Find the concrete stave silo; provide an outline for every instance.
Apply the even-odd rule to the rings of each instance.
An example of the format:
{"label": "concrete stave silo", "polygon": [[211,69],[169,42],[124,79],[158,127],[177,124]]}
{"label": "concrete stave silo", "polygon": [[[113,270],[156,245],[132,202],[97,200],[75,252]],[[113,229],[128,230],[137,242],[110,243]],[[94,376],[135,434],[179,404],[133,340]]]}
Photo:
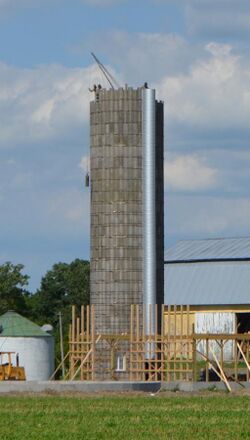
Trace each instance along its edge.
{"label": "concrete stave silo", "polygon": [[91,277],[91,303],[95,305],[95,326],[97,333],[112,334],[129,333],[131,304],[163,303],[164,242],[163,219],[163,103],[155,101],[155,91],[144,87],[136,89],[127,87],[116,90],[99,89],[90,105],[91,149]]}

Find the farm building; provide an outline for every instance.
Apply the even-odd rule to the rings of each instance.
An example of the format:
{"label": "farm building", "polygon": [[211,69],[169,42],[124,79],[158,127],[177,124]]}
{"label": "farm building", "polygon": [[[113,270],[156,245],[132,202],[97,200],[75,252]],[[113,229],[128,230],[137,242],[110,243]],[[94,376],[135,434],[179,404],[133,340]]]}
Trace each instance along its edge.
{"label": "farm building", "polygon": [[[176,313],[176,326],[180,328],[181,312],[181,306],[189,305],[190,314],[189,323],[189,333],[193,330],[197,333],[246,333],[250,331],[250,238],[226,238],[220,239],[186,240],[180,242],[175,246],[168,250],[165,260],[165,293],[164,301],[167,306],[173,305],[171,314]],[[232,355],[233,345],[228,344],[227,355],[229,359]],[[167,312],[164,317],[167,321]]]}
{"label": "farm building", "polygon": [[[0,317],[0,340],[1,352],[11,352],[15,354],[14,365],[17,366],[19,364],[24,367],[27,380],[48,380],[54,370],[54,337],[45,331],[40,327],[26,318],[13,311],[8,311]],[[7,355],[5,361],[8,361]]]}

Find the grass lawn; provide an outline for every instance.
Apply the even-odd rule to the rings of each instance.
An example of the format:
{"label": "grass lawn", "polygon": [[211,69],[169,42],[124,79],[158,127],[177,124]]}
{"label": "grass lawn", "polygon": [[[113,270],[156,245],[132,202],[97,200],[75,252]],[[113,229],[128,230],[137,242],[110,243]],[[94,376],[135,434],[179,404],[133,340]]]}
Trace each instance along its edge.
{"label": "grass lawn", "polygon": [[0,396],[0,440],[30,440],[51,439],[55,440],[94,439],[116,440],[125,439],[131,440],[150,439],[179,439],[183,440],[190,439],[250,439],[250,397],[211,393],[201,396],[178,396],[177,393],[170,396],[131,395],[113,396],[62,396]]}

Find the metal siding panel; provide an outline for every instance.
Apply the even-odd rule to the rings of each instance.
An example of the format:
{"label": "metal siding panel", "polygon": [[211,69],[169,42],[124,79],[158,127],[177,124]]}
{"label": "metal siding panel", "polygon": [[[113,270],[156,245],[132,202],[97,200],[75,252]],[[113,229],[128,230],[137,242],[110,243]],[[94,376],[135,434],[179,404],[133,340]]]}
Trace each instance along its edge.
{"label": "metal siding panel", "polygon": [[165,304],[211,305],[226,304],[250,304],[250,262],[215,262],[211,263],[201,263],[175,264],[165,265],[165,291],[164,300]]}
{"label": "metal siding panel", "polygon": [[[144,267],[143,282],[144,302],[145,306],[156,304],[156,222],[155,177],[155,90],[145,88],[142,92],[142,120],[143,166],[143,213],[144,225],[143,234],[144,242],[143,261]],[[149,308],[146,307],[146,320],[145,325],[147,334],[151,331],[155,331],[154,313],[153,312],[151,319],[149,315]],[[149,323],[152,322],[151,329],[149,329]]]}

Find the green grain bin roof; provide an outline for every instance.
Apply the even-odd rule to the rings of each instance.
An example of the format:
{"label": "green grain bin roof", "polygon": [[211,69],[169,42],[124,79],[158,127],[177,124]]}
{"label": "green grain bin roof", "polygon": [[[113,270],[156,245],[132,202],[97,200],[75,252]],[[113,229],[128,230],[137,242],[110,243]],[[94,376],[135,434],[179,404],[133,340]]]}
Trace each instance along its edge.
{"label": "green grain bin roof", "polygon": [[13,311],[7,311],[4,315],[0,316],[0,324],[2,331],[0,334],[0,337],[37,337],[41,336],[46,337],[46,336],[50,337],[50,335],[44,331],[36,324],[32,322],[26,318]]}

